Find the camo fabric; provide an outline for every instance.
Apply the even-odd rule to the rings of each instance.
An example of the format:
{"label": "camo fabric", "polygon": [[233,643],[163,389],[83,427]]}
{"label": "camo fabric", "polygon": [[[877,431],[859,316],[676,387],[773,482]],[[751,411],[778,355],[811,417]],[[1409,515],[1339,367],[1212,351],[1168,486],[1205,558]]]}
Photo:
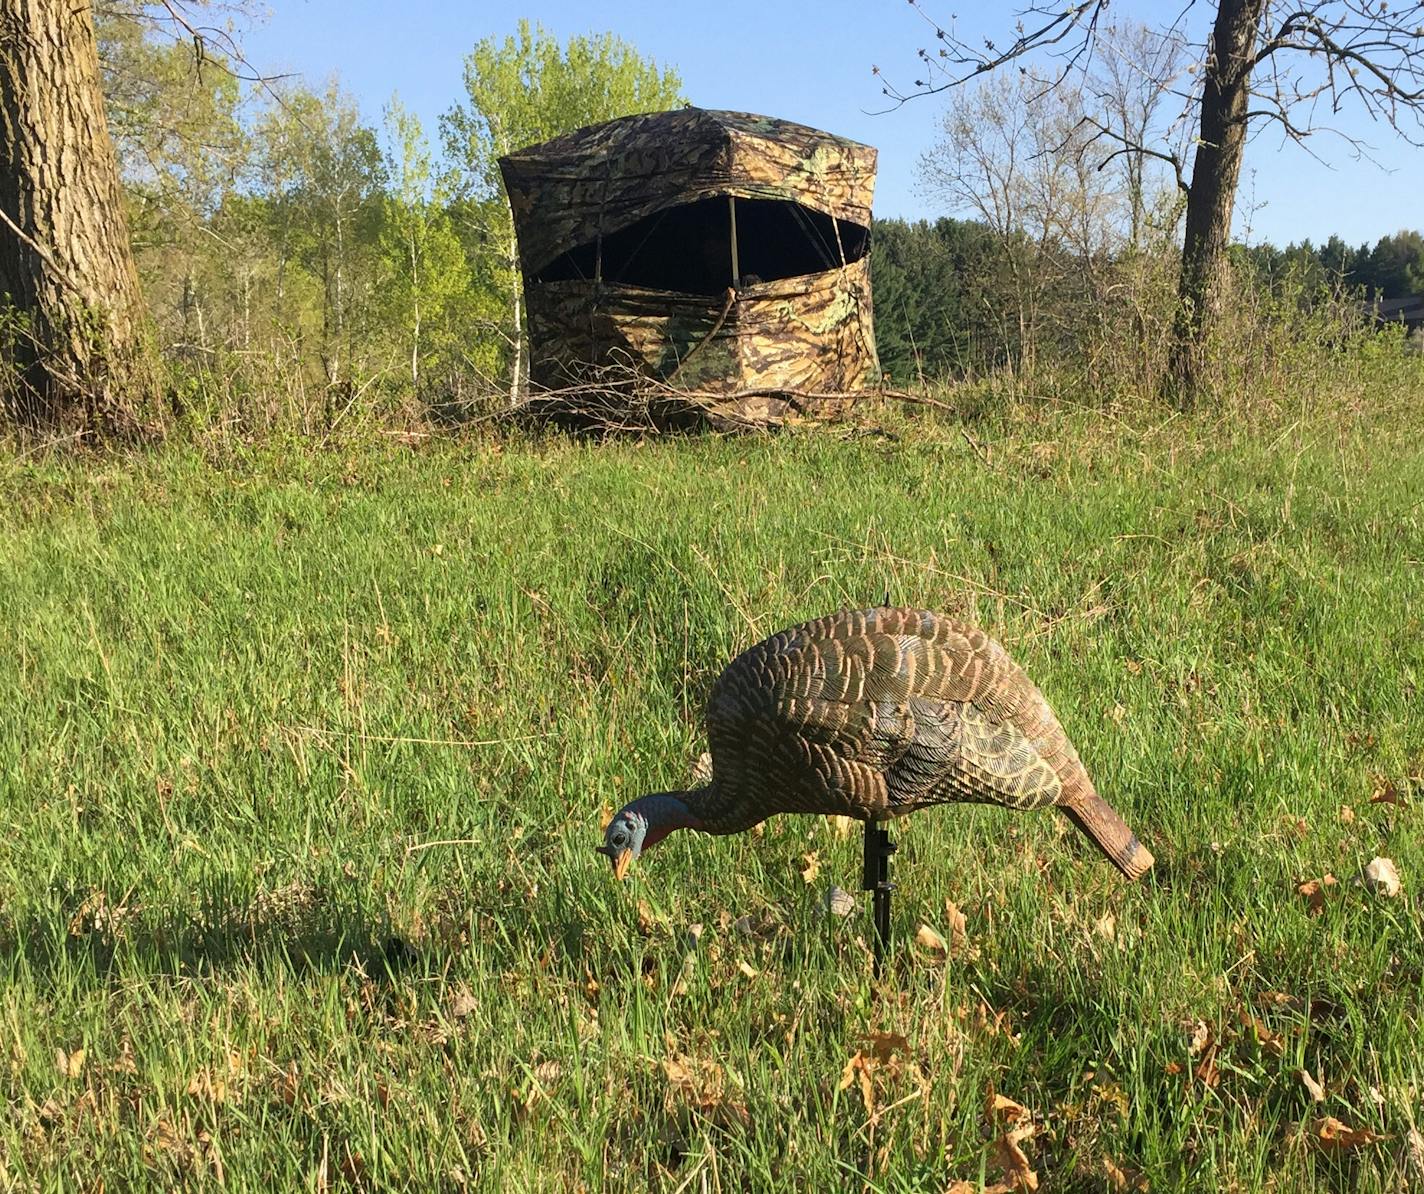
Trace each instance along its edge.
{"label": "camo fabric", "polygon": [[[877,151],[801,125],[753,115],[691,108],[626,118],[593,126],[504,157],[500,163],[513,211],[525,284],[532,385],[553,390],[579,383],[612,364],[703,395],[738,395],[734,413],[755,420],[784,414],[784,400],[743,391],[789,390],[849,395],[878,378],[868,260],[864,255],[820,272],[749,283],[719,295],[693,294],[589,278],[538,280],[538,273],[563,254],[661,211],[719,195],[784,201],[868,228]],[[818,413],[833,413],[837,403],[820,402]]]}
{"label": "camo fabric", "polygon": [[876,167],[876,149],[794,123],[750,114],[689,108],[627,117],[591,126],[502,157],[499,162],[517,228],[521,268],[530,277],[572,247],[610,234],[660,210],[717,195],[790,201],[868,228]]}
{"label": "camo fabric", "polygon": [[532,383],[554,389],[581,379],[586,363],[622,364],[681,388],[724,395],[748,388],[841,392],[862,389],[877,376],[867,260],[861,259],[841,269],[744,287],[729,303],[727,294],[720,299],[580,281],[548,282],[527,291]]}

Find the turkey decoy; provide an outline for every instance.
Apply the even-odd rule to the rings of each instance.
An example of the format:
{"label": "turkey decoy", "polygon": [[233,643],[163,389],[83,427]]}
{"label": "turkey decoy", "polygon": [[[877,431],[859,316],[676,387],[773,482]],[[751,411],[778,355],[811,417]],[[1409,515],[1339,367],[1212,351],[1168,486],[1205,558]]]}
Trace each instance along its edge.
{"label": "turkey decoy", "polygon": [[866,822],[866,888],[877,891],[876,925],[883,945],[888,935],[888,855],[894,849],[880,823],[927,806],[955,802],[993,803],[1017,810],[1058,807],[1129,880],[1139,878],[1154,859],[1096,790],[1068,737],[1042,694],[999,644],[980,630],[925,610],[883,607],[859,611],[844,611],[791,627],[744,651],[727,666],[713,687],[705,717],[712,762],[712,779],[694,789],[648,794],[622,808],[607,826],[601,851],[622,880],[631,862],[674,830],[688,828],[719,835],[743,831],[778,813],[843,814]]}

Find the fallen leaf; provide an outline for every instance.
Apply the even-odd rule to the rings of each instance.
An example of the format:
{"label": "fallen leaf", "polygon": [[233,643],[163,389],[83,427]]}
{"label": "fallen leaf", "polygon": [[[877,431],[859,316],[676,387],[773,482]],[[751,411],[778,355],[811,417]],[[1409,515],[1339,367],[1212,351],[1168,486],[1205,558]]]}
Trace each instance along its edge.
{"label": "fallen leaf", "polygon": [[856,819],[847,816],[831,815],[827,817],[835,836],[841,838],[848,838],[852,833],[857,823]]}
{"label": "fallen leaf", "polygon": [[557,1060],[549,1059],[539,1063],[534,1069],[533,1077],[541,1086],[548,1087],[554,1084],[561,1077],[562,1067]]}
{"label": "fallen leaf", "polygon": [[1385,857],[1376,857],[1364,868],[1364,883],[1371,891],[1387,898],[1393,898],[1400,894],[1402,884],[1393,860]]}
{"label": "fallen leaf", "polygon": [[1315,1121],[1311,1130],[1316,1141],[1323,1147],[1335,1150],[1350,1148],[1371,1144],[1385,1139],[1385,1137],[1368,1129],[1352,1129],[1334,1116],[1325,1116]]}
{"label": "fallen leaf", "polygon": [[78,1079],[81,1075],[84,1065],[87,1050],[81,1047],[68,1052],[62,1049],[56,1049],[55,1056],[57,1068],[62,1077],[72,1080]]}
{"label": "fallen leaf", "polygon": [[651,937],[660,925],[660,919],[654,912],[650,904],[645,899],[639,899],[636,906],[639,932],[643,937]]}
{"label": "fallen leaf", "polygon": [[1133,675],[1137,675],[1141,673],[1143,669],[1143,664],[1139,661],[1132,659],[1125,659],[1124,666],[1128,673]]}
{"label": "fallen leaf", "polygon": [[1174,1075],[1182,1073],[1183,1069],[1182,1065],[1174,1061],[1164,1064],[1164,1072],[1169,1075]]}
{"label": "fallen leaf", "polygon": [[996,1161],[1011,1184],[1011,1188],[1021,1191],[1035,1191],[1038,1187],[1038,1178],[1019,1142],[1032,1135],[1032,1129],[1011,1131],[998,1138],[995,1142]]}
{"label": "fallen leaf", "polygon": [[614,810],[606,801],[601,808],[599,832],[603,833],[611,822],[614,815]]}
{"label": "fallen leaf", "polygon": [[186,1091],[188,1095],[217,1104],[223,1104],[227,1101],[228,1087],[224,1078],[206,1069],[197,1072],[187,1086]]}
{"label": "fallen leaf", "polygon": [[813,851],[802,855],[803,866],[799,870],[804,883],[809,885],[815,881],[820,869],[820,863],[817,853]]}
{"label": "fallen leaf", "polygon": [[855,897],[837,886],[833,885],[826,894],[826,907],[831,914],[843,918],[849,916],[854,912],[856,905]]}
{"label": "fallen leaf", "polygon": [[1318,915],[1323,911],[1325,903],[1325,891],[1338,884],[1333,874],[1328,873],[1320,879],[1314,879],[1306,881],[1298,885],[1298,892],[1307,898],[1309,915]]}
{"label": "fallen leaf", "polygon": [[1342,824],[1351,824],[1355,821],[1356,817],[1353,809],[1347,805],[1342,805],[1339,811],[1339,818]]}
{"label": "fallen leaf", "polygon": [[943,957],[948,955],[948,945],[942,936],[935,930],[923,922],[916,931],[916,942],[932,954]]}
{"label": "fallen leaf", "polygon": [[744,1105],[728,1098],[726,1094],[726,1076],[721,1066],[713,1060],[688,1056],[677,1052],[662,1063],[667,1080],[667,1101],[670,1110],[679,1107],[693,1111],[725,1126],[735,1123],[745,1126],[749,1121],[749,1113]]}
{"label": "fallen leaf", "polygon": [[1414,1128],[1410,1128],[1407,1136],[1408,1152],[1410,1163],[1417,1173],[1424,1177],[1424,1135]]}
{"label": "fallen leaf", "polygon": [[872,1032],[867,1039],[867,1043],[875,1060],[882,1063],[888,1061],[896,1051],[908,1054],[912,1050],[907,1038],[901,1034],[890,1032]]}
{"label": "fallen leaf", "polygon": [[1306,1069],[1298,1069],[1297,1075],[1309,1093],[1314,1102],[1323,1102],[1327,1098],[1326,1093],[1321,1083],[1317,1082]]}
{"label": "fallen leaf", "polygon": [[843,1090],[858,1082],[863,1103],[867,1116],[873,1116],[875,1104],[873,1087],[870,1074],[873,1063],[869,1061],[862,1052],[857,1051],[848,1061],[844,1068],[838,1089]]}
{"label": "fallen leaf", "polygon": [[1243,1007],[1238,1014],[1242,1025],[1252,1031],[1255,1041],[1260,1047],[1278,1057],[1284,1054],[1284,1041],[1280,1034],[1272,1032],[1264,1023],[1250,1011]]}
{"label": "fallen leaf", "polygon": [[744,960],[739,960],[738,965],[739,971],[748,979],[754,978],[759,974],[757,970]]}
{"label": "fallen leaf", "polygon": [[1108,911],[1094,923],[1094,934],[1102,939],[1110,941],[1116,938],[1116,923],[1115,916]]}
{"label": "fallen leaf", "polygon": [[1189,1047],[1192,1056],[1200,1056],[1200,1060],[1194,1068],[1193,1073],[1196,1079],[1205,1085],[1214,1088],[1219,1084],[1219,1072],[1216,1060],[1218,1045],[1214,1032],[1203,1022],[1197,1021]]}
{"label": "fallen leaf", "polygon": [[1128,1187],[1128,1179],[1126,1173],[1107,1156],[1102,1157],[1104,1171],[1110,1185],[1115,1191],[1126,1191]]}
{"label": "fallen leaf", "polygon": [[960,908],[946,898],[944,905],[947,926],[950,932],[950,954],[955,957],[962,957],[970,952],[966,918]]}
{"label": "fallen leaf", "polygon": [[450,1002],[450,1013],[453,1018],[461,1019],[466,1017],[478,1008],[478,1000],[468,991],[459,991]]}
{"label": "fallen leaf", "polygon": [[1407,797],[1394,782],[1380,778],[1376,780],[1375,786],[1370,799],[1371,804],[1389,804],[1402,807],[1407,804]]}
{"label": "fallen leaf", "polygon": [[987,1096],[985,1114],[991,1122],[1013,1125],[1031,1120],[1031,1112],[1021,1104],[991,1090]]}

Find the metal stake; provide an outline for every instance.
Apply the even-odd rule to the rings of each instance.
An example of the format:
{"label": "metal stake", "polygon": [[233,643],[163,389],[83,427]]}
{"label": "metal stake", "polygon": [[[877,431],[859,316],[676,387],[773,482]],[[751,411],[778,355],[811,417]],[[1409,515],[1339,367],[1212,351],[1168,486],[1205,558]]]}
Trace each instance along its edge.
{"label": "metal stake", "polygon": [[879,978],[885,953],[889,950],[891,936],[891,894],[894,886],[889,880],[889,858],[898,849],[890,839],[887,829],[880,823],[867,820],[865,824],[863,874],[863,890],[873,892],[873,914],[875,934],[875,975]]}

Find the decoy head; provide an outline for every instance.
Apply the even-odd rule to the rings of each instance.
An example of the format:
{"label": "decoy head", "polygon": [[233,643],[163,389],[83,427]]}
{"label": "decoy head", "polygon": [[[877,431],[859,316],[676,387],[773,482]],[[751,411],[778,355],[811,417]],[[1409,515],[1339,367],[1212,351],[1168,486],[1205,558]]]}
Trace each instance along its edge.
{"label": "decoy head", "polygon": [[648,819],[633,806],[629,805],[615,815],[606,828],[603,845],[596,847],[597,851],[606,855],[612,864],[615,876],[620,881],[624,878],[631,863],[641,855],[647,837]]}
{"label": "decoy head", "polygon": [[689,793],[657,793],[642,797],[628,804],[615,815],[606,828],[603,845],[594,848],[609,858],[616,877],[622,881],[634,860],[675,830],[683,828],[700,828],[702,823],[692,812],[684,798]]}

